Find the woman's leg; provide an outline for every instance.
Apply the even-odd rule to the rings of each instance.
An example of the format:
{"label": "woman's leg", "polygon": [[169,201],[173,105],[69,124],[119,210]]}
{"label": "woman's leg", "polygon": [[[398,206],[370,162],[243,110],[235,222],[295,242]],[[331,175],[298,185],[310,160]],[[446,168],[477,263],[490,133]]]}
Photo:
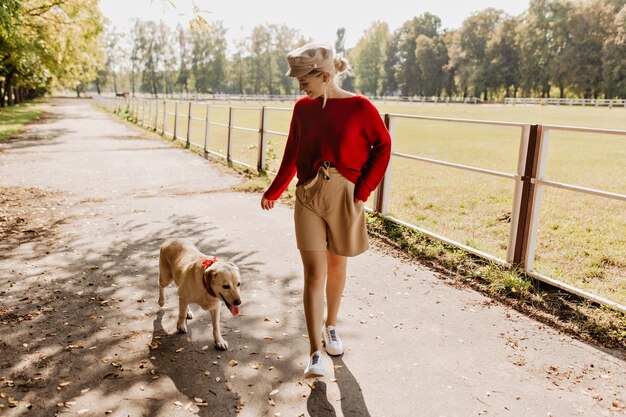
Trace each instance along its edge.
{"label": "woman's leg", "polygon": [[326,326],[336,326],[337,318],[343,292],[345,287],[346,279],[346,275],[347,257],[336,255],[328,251],[327,250],[326,256],[328,272],[327,273],[326,293],[327,307],[327,313]]}
{"label": "woman's leg", "polygon": [[327,265],[326,251],[300,251],[301,256],[304,269],[304,290],[303,299],[307,328],[310,345],[310,355],[321,348],[321,334],[324,311],[324,287],[326,279]]}

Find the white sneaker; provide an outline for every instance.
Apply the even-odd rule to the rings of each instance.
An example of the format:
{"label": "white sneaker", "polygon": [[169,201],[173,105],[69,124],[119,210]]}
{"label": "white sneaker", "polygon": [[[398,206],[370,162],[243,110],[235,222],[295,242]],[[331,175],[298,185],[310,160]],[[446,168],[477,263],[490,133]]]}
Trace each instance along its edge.
{"label": "white sneaker", "polygon": [[304,371],[305,377],[314,377],[318,376],[319,377],[324,376],[325,372],[322,359],[322,353],[319,351],[315,351],[311,356],[308,365]]}
{"label": "white sneaker", "polygon": [[338,356],[343,354],[344,350],[342,342],[338,334],[337,330],[335,326],[326,326],[323,330],[323,343],[328,354],[332,356]]}

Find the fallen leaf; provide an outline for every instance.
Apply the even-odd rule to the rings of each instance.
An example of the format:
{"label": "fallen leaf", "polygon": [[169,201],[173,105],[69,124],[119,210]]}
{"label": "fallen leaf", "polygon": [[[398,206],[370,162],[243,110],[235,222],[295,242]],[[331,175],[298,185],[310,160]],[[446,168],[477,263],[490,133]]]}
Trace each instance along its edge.
{"label": "fallen leaf", "polygon": [[280,391],[277,389],[275,389],[271,391],[269,395],[270,397],[277,394]]}
{"label": "fallen leaf", "polygon": [[178,353],[182,352],[184,349],[184,347],[178,349],[174,352]]}
{"label": "fallen leaf", "polygon": [[179,401],[174,401],[173,404],[177,406],[181,406],[182,408],[183,404]]}
{"label": "fallen leaf", "polygon": [[198,397],[194,397],[194,401],[197,403],[203,403],[204,401],[203,399]]}
{"label": "fallen leaf", "polygon": [[77,413],[78,414],[84,414],[90,411],[89,409],[80,409],[82,410],[78,410]]}
{"label": "fallen leaf", "polygon": [[228,366],[229,365],[232,367],[236,366],[239,363],[235,360],[231,360],[228,362]]}
{"label": "fallen leaf", "polygon": [[64,387],[71,384],[71,382],[61,382],[59,385],[60,387]]}

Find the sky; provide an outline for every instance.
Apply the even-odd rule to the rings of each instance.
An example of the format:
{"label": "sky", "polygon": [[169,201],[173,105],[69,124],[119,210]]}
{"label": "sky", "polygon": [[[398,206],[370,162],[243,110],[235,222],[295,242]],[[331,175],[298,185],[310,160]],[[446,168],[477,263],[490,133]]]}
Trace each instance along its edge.
{"label": "sky", "polygon": [[167,6],[168,0],[99,0],[100,8],[111,24],[121,30],[128,30],[133,19],[164,21],[173,28],[179,23],[186,25],[192,16],[192,6],[194,2],[201,10],[209,10],[209,14],[202,14],[209,22],[221,20],[227,30],[227,38],[231,47],[234,40],[242,39],[249,36],[254,25],[269,23],[284,23],[291,27],[299,30],[302,35],[320,41],[326,41],[334,44],[337,29],[343,26],[346,30],[346,48],[353,47],[366,29],[375,21],[387,21],[391,32],[398,28],[406,21],[425,12],[429,12],[441,18],[443,28],[459,28],[464,20],[473,13],[489,7],[499,8],[511,15],[518,15],[527,9],[529,0],[438,0],[429,2],[416,0],[307,0],[301,1],[285,0],[172,0],[177,9]]}

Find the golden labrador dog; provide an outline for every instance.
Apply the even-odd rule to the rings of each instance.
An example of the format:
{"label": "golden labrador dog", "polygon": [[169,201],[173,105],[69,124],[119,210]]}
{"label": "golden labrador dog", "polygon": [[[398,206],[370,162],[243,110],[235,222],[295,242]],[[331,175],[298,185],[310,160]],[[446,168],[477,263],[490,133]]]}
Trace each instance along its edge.
{"label": "golden labrador dog", "polygon": [[203,254],[190,242],[184,239],[174,238],[164,242],[160,248],[159,267],[159,298],[158,303],[162,308],[165,302],[164,290],[173,280],[178,287],[179,303],[179,313],[177,328],[180,333],[187,333],[186,320],[193,317],[189,304],[196,304],[205,310],[210,311],[212,321],[214,341],[217,348],[223,350],[228,349],[228,344],[221,335],[220,320],[220,311],[222,301],[233,315],[238,315],[241,302],[240,289],[241,281],[238,267],[232,263],[219,261],[215,258]]}

